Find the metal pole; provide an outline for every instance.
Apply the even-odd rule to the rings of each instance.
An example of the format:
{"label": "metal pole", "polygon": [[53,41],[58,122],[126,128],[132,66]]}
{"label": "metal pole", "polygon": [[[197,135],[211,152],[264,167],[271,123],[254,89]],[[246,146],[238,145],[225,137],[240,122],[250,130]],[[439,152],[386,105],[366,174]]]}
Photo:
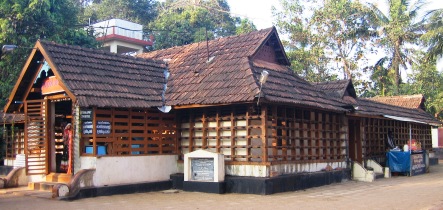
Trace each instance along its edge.
{"label": "metal pole", "polygon": [[411,123],[409,123],[409,176],[412,176],[412,132]]}

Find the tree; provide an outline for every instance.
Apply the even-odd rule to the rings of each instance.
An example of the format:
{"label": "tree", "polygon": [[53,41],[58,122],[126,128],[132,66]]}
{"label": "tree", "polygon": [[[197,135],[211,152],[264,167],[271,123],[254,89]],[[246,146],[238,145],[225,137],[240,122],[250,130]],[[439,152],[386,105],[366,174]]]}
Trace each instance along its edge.
{"label": "tree", "polygon": [[438,57],[443,55],[443,9],[437,9],[439,10],[434,10],[430,11],[428,15],[430,16],[425,25],[426,33],[421,37],[423,41],[427,44],[428,48],[428,52],[426,56],[426,61],[437,59]]}
{"label": "tree", "polygon": [[[413,70],[410,76],[410,81],[404,85],[403,90],[406,94],[423,94],[426,99],[425,105],[427,111],[431,113],[436,117],[443,120],[443,73],[438,71],[436,67],[436,60],[434,59],[427,62],[418,63],[413,65],[412,68]],[[425,55],[422,53],[418,55],[423,61]]]}
{"label": "tree", "polygon": [[0,60],[0,106],[4,105],[7,98],[30,51],[30,50],[38,39],[43,39],[65,44],[77,45],[91,47],[96,47],[97,43],[94,37],[88,36],[86,32],[82,28],[78,26],[77,15],[78,9],[75,5],[74,0],[32,0],[28,1],[16,0],[0,1],[0,46],[7,44],[13,44],[21,47],[9,54],[1,55]]}
{"label": "tree", "polygon": [[274,15],[277,25],[282,33],[289,35],[289,41],[285,43],[285,47],[290,50],[288,54],[292,62],[294,70],[311,81],[318,81],[329,80],[337,77],[334,72],[343,71],[344,77],[358,81],[356,77],[361,76],[360,66],[364,66],[365,56],[371,32],[371,27],[368,13],[368,9],[357,1],[345,0],[338,0],[332,1],[328,0],[316,1],[284,0],[280,0],[283,11],[278,12],[274,9]]}
{"label": "tree", "polygon": [[387,65],[385,67],[392,73],[394,80],[393,94],[399,94],[399,87],[402,82],[400,72],[401,67],[405,68],[412,63],[414,52],[413,45],[416,44],[421,32],[422,26],[422,22],[415,22],[421,9],[424,4],[422,0],[415,1],[407,0],[386,0],[386,4],[388,11],[386,14],[381,11],[381,5],[370,4],[370,7],[373,13],[374,20],[378,27],[377,30],[379,34],[380,38],[379,46],[385,51],[386,56],[382,58],[390,61],[388,62],[383,62]]}
{"label": "tree", "polygon": [[114,18],[122,19],[140,24],[145,25],[152,21],[157,15],[157,10],[156,10],[158,2],[154,0],[138,0],[134,1],[122,0],[85,0],[80,3],[84,8],[83,15],[81,20],[84,24],[89,22],[94,23]]}
{"label": "tree", "polygon": [[236,23],[240,20],[229,15],[230,8],[225,0],[192,1],[188,0],[167,0],[167,1],[159,4],[159,14],[157,18],[147,26],[156,37],[155,45],[155,49],[160,49],[183,45],[214,38],[235,35],[236,31]]}
{"label": "tree", "polygon": [[[337,63],[336,71],[342,71],[345,78],[356,80],[355,76],[360,76],[361,72],[357,70],[366,63],[367,59],[365,57],[369,48],[369,43],[372,33],[371,29],[372,27],[368,8],[357,1],[347,0],[324,0],[319,8],[314,11],[309,23],[309,27],[312,32],[310,44],[324,49],[326,53],[325,56],[329,60],[328,63]],[[333,65],[329,68],[335,68]]]}
{"label": "tree", "polygon": [[252,32],[257,30],[255,25],[254,25],[252,21],[251,21],[247,18],[243,19],[241,19],[240,23],[237,27],[236,30],[236,34],[238,35]]}
{"label": "tree", "polygon": [[327,65],[328,63],[324,49],[318,45],[311,45],[313,34],[309,27],[309,19],[304,17],[305,12],[315,9],[307,6],[306,4],[302,4],[300,0],[279,0],[282,7],[281,11],[276,10],[274,6],[272,9],[273,15],[275,19],[275,24],[282,35],[289,37],[287,41],[282,41],[286,49],[288,58],[291,62],[291,67],[295,72],[309,81],[314,82],[318,82],[327,80],[331,78],[335,78],[337,76],[330,72]]}

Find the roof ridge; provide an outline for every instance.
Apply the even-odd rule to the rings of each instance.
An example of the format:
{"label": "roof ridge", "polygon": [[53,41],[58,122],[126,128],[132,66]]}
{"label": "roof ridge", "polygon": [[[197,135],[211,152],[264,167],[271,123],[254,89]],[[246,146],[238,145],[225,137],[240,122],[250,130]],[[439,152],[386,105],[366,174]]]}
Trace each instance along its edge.
{"label": "roof ridge", "polygon": [[119,54],[110,52],[100,49],[79,46],[77,45],[71,45],[58,43],[53,41],[43,40],[37,40],[39,41],[43,44],[66,48],[67,49],[73,49],[82,51],[90,53],[93,52],[93,53],[97,53],[108,56],[113,57],[124,59],[130,59],[140,61],[148,61],[163,64],[165,63],[162,60],[149,58],[145,58],[136,56],[124,55]]}

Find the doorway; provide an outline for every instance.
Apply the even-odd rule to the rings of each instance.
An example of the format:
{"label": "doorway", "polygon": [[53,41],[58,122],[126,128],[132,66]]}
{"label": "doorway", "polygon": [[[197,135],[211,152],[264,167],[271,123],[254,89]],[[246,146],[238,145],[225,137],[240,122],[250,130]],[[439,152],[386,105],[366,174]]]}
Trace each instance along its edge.
{"label": "doorway", "polygon": [[72,123],[72,101],[68,98],[63,99],[50,100],[50,110],[51,124],[50,131],[51,139],[50,137],[51,152],[50,154],[51,160],[49,165],[50,173],[66,173],[67,169],[68,151],[66,146],[68,142],[64,142],[64,129],[68,123]]}
{"label": "doorway", "polygon": [[349,158],[353,161],[358,162],[363,165],[362,152],[362,145],[360,129],[360,120],[356,119],[349,119],[349,146]]}

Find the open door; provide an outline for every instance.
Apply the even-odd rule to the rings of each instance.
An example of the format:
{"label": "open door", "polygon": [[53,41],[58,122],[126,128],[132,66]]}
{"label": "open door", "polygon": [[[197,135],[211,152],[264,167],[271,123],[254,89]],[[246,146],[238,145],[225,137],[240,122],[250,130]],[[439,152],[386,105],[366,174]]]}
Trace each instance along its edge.
{"label": "open door", "polygon": [[47,104],[47,100],[30,100],[24,102],[26,119],[25,122],[25,159],[26,175],[48,174],[48,139],[47,141],[48,133],[48,115],[46,107],[48,103]]}
{"label": "open door", "polygon": [[362,153],[362,144],[360,132],[360,120],[356,119],[349,119],[349,158],[353,161],[360,162],[358,163],[363,164]]}

